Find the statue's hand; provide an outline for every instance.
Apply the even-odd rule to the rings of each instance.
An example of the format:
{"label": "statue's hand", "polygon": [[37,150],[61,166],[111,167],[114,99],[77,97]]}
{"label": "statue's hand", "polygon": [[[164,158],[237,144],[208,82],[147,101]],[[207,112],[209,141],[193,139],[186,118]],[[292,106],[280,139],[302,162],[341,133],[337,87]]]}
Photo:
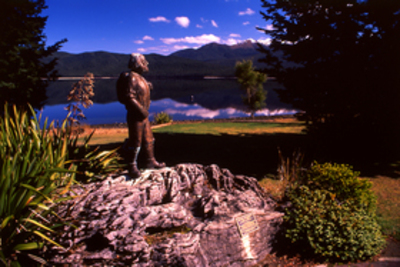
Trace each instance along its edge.
{"label": "statue's hand", "polygon": [[141,113],[143,117],[143,119],[147,118],[149,115],[149,113],[146,109],[142,108]]}
{"label": "statue's hand", "polygon": [[126,104],[127,109],[133,110],[143,119],[147,118],[149,116],[149,112],[135,99],[133,98],[129,98]]}

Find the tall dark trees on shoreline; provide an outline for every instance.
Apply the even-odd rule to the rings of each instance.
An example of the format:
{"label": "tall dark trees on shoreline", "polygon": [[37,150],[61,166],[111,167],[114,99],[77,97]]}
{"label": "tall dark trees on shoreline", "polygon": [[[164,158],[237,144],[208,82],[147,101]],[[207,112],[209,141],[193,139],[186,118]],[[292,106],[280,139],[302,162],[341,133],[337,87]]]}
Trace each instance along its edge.
{"label": "tall dark trees on shoreline", "polygon": [[46,89],[49,79],[56,77],[56,73],[54,69],[57,60],[55,59],[44,64],[43,59],[60,49],[61,45],[67,40],[62,40],[50,46],[46,46],[46,37],[43,32],[47,18],[39,16],[42,10],[46,8],[44,0],[20,0],[16,1],[2,0],[0,14],[0,111],[4,108],[4,103],[15,104],[21,109],[27,110],[28,102],[34,109],[40,109],[43,105],[46,99]]}
{"label": "tall dark trees on shoreline", "polygon": [[379,149],[393,148],[399,143],[400,129],[400,109],[398,105],[400,98],[400,2],[396,0],[318,0],[262,0],[263,18],[274,26],[263,31],[272,37],[271,51],[282,51],[284,55],[283,59],[289,62],[295,63],[297,67],[283,68],[281,60],[275,57],[266,49],[260,48],[267,56],[262,60],[274,66],[266,71],[284,85],[285,90],[278,90],[281,101],[292,104],[296,108],[304,111],[303,119],[308,122],[307,132],[323,139],[354,144],[358,142],[366,148],[374,146]]}

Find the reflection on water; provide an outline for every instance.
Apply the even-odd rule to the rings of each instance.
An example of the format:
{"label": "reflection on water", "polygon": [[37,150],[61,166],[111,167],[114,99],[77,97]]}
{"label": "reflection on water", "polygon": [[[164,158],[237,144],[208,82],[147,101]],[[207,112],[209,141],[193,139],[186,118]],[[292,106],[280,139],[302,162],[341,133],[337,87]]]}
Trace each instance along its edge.
{"label": "reflection on water", "polygon": [[[163,111],[171,115],[175,121],[184,120],[213,119],[231,118],[240,117],[246,117],[250,115],[236,108],[208,109],[196,103],[191,104],[181,103],[169,98],[153,101],[152,101],[149,112],[150,114],[149,118],[152,122],[155,114]],[[111,102],[113,103],[101,104],[96,103],[88,109],[82,109],[87,119],[81,122],[92,125],[122,123],[126,122],[126,111],[124,105],[118,102]],[[42,112],[42,117],[48,117],[50,121],[55,120],[63,120],[68,112],[64,108],[67,104],[58,104],[60,105],[49,106],[45,106]],[[283,115],[296,113],[296,111],[292,109],[279,108],[274,110],[264,109],[256,113],[255,116]]]}
{"label": "reflection on water", "polygon": [[[244,94],[236,80],[230,79],[218,79],[214,80],[200,79],[148,79],[152,83],[154,88],[151,93],[151,100],[161,100],[167,98],[183,103],[191,104],[195,102],[208,109],[216,109],[232,107],[237,108],[243,107],[241,96]],[[51,82],[47,90],[47,97],[48,95],[47,105],[54,105],[67,103],[67,96],[73,85],[76,81],[66,80]],[[108,79],[110,80],[95,80],[94,89],[95,96],[93,98],[93,102],[105,104],[117,101],[116,89],[116,80]],[[284,108],[289,108],[289,106],[280,102],[279,98],[274,89],[278,88],[282,90],[282,86],[273,80],[268,80],[264,85],[264,89],[268,92],[266,101],[267,107],[271,109]]]}
{"label": "reflection on water", "polygon": [[[150,120],[153,120],[154,114],[163,111],[171,115],[175,121],[182,120],[215,119],[238,117],[246,117],[250,115],[243,112],[244,108],[241,97],[243,94],[236,80],[228,79],[215,80],[195,79],[148,79],[153,83],[154,89],[151,94],[152,103],[150,107]],[[94,89],[95,95],[93,99],[95,104],[88,109],[83,109],[83,112],[87,118],[84,122],[88,124],[109,124],[126,122],[126,111],[123,105],[117,102],[116,89],[115,91],[116,80],[96,80]],[[67,104],[66,96],[71,89],[74,81],[63,80],[52,83],[47,89],[48,101],[43,111],[43,115],[51,120],[63,120],[67,112],[63,109]],[[269,79],[263,88],[268,91],[266,103],[267,108],[255,114],[256,116],[265,115],[292,114],[296,112],[288,105],[281,103],[274,89],[281,88],[278,83]]]}

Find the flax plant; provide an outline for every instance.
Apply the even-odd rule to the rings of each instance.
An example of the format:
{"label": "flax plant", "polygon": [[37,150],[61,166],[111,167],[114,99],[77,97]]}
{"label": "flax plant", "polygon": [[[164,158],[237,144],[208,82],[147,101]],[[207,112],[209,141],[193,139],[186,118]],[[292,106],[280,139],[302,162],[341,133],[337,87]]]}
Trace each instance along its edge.
{"label": "flax plant", "polygon": [[[49,124],[46,119],[41,129],[40,120],[34,115],[30,117],[28,112],[19,112],[15,106],[11,107],[6,104],[4,113],[0,120],[0,222],[0,265],[11,266],[19,266],[27,260],[33,259],[42,263],[45,261],[34,254],[46,244],[59,245],[48,236],[53,233],[56,226],[50,222],[48,218],[51,214],[56,215],[53,210],[55,206],[61,199],[62,192],[67,190],[74,180],[74,170],[76,166],[70,164],[67,170],[66,162],[68,158],[68,138],[54,138],[53,122]],[[65,120],[58,133],[65,132],[67,121]],[[31,114],[35,114],[31,106]]]}

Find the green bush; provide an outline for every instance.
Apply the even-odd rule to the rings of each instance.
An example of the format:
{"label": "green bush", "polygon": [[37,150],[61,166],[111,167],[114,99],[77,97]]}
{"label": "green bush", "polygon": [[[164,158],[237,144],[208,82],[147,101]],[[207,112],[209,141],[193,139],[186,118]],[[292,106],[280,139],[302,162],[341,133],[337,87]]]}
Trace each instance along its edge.
{"label": "green bush", "polygon": [[311,189],[324,189],[330,192],[340,202],[348,200],[352,200],[354,204],[367,209],[369,211],[373,212],[376,208],[376,197],[371,189],[373,184],[369,181],[358,178],[360,173],[353,171],[352,166],[345,164],[334,164],[328,163],[320,164],[316,163],[307,171],[305,183]]}
{"label": "green bush", "polygon": [[357,172],[353,172],[351,166],[326,163],[322,164],[315,163],[298,182],[291,185],[286,194],[292,205],[286,210],[285,221],[286,237],[306,254],[312,252],[311,256],[318,260],[328,261],[332,262],[366,260],[378,254],[384,246],[385,242],[375,217],[375,199],[369,182],[360,179]]}
{"label": "green bush", "polygon": [[31,108],[30,113],[18,111],[16,107],[11,108],[6,105],[4,115],[0,119],[0,258],[0,266],[20,266],[22,262],[27,266],[33,265],[26,260],[34,260],[42,263],[46,261],[36,255],[49,243],[53,245],[60,246],[49,237],[57,233],[53,230],[65,223],[61,217],[55,225],[48,217],[59,217],[54,212],[55,205],[66,199],[61,197],[67,192],[72,184],[76,183],[76,174],[92,179],[116,170],[118,155],[113,151],[99,151],[91,149],[87,146],[91,135],[84,140],[84,145],[78,145],[78,135],[73,135],[68,124],[68,117],[63,121],[62,125],[55,127],[52,121],[49,125],[46,118],[42,126],[36,115],[28,116],[35,113]]}
{"label": "green bush", "polygon": [[[62,143],[67,139],[68,160],[66,163],[75,165],[76,171],[76,175],[75,177],[76,181],[85,183],[104,178],[106,175],[117,172],[121,169],[121,165],[119,162],[120,158],[117,152],[118,148],[110,150],[99,151],[99,147],[90,147],[89,143],[94,133],[94,131],[83,139],[83,143],[79,145],[78,142],[79,138],[79,134],[74,134],[70,124],[66,129],[58,127],[53,130],[54,144]],[[65,121],[70,122],[68,115]]]}
{"label": "green bush", "polygon": [[172,118],[169,114],[164,112],[162,112],[155,114],[154,119],[154,120],[156,124],[162,124],[172,122]]}
{"label": "green bush", "polygon": [[[54,232],[54,225],[50,224],[46,217],[53,212],[53,208],[60,199],[60,192],[69,188],[74,178],[74,165],[69,171],[65,168],[68,155],[68,141],[64,138],[55,143],[53,135],[45,120],[44,126],[45,130],[41,130],[39,122],[35,115],[31,119],[27,112],[19,112],[15,106],[11,109],[6,104],[4,117],[0,117],[0,222],[0,262],[7,266],[19,266],[19,261],[30,258],[40,260],[30,252],[43,248],[46,241],[58,245],[48,237],[49,233]],[[65,129],[65,122],[60,128]],[[31,108],[31,114],[35,114]]]}

